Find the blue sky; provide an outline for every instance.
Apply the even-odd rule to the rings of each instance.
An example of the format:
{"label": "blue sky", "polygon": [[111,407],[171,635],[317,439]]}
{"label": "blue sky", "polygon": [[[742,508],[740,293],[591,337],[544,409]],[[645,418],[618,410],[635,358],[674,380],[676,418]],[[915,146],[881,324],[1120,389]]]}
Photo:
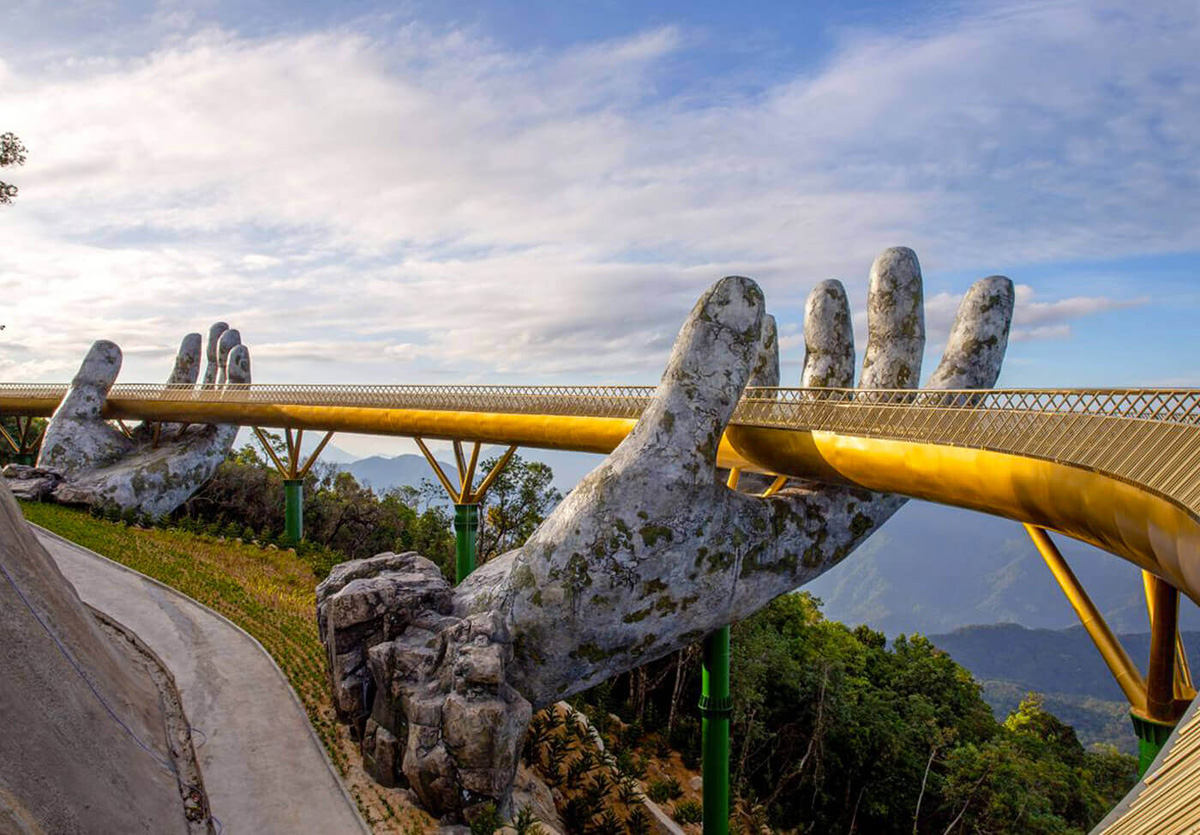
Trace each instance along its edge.
{"label": "blue sky", "polygon": [[17,203],[0,211],[0,282],[7,328],[0,333],[0,378],[63,381],[93,338],[114,338],[126,351],[125,381],[162,378],[181,335],[222,317],[242,330],[262,382],[655,382],[682,317],[705,286],[726,273],[758,278],[782,327],[785,382],[799,377],[803,297],[822,278],[843,278],[861,319],[869,262],[888,245],[912,245],[926,270],[931,371],[959,300],[973,279],[1008,274],[1020,287],[1014,339],[1001,383],[1012,386],[1200,385],[1196,256],[1200,246],[1200,24],[1195,3],[784,3],[514,2],[128,2],[16,0],[0,28],[0,130],[16,131],[30,149],[29,164],[5,176],[22,188]]}

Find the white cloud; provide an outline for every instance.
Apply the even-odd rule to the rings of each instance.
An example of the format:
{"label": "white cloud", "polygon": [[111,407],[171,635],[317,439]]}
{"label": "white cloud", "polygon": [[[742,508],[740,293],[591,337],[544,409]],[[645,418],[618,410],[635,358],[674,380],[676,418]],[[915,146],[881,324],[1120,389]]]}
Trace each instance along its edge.
{"label": "white cloud", "polygon": [[[128,375],[155,379],[181,334],[221,317],[243,330],[261,380],[402,381],[526,378],[592,380],[653,379],[693,298],[721,273],[736,272],[759,278],[776,309],[795,314],[812,282],[841,274],[859,297],[872,255],[893,242],[913,245],[931,271],[1132,254],[1196,249],[1200,122],[1197,20],[1142,4],[1131,12],[1082,3],[1015,6],[919,32],[854,34],[827,65],[809,76],[771,81],[758,94],[707,101],[695,91],[664,99],[655,86],[661,62],[689,46],[672,27],[570,50],[516,53],[460,32],[435,34],[415,24],[381,33],[345,29],[251,40],[214,29],[175,39],[145,56],[63,64],[35,77],[0,64],[0,113],[31,149],[29,165],[13,174],[23,191],[0,225],[0,288],[13,304],[10,330],[0,333],[0,376],[67,377],[90,340],[101,335],[138,349],[163,344],[162,356],[127,356]],[[1061,338],[1072,320],[1129,302],[1087,296],[1040,303],[1027,294],[1020,302],[1015,339]],[[930,297],[930,342],[949,325],[957,295]],[[4,355],[9,341],[38,346],[37,362]]]}
{"label": "white cloud", "polygon": [[[1010,338],[1014,343],[1049,339],[1065,339],[1071,336],[1071,323],[1076,320],[1103,313],[1140,307],[1148,303],[1148,298],[1120,299],[1103,296],[1078,296],[1049,301],[1035,301],[1035,289],[1028,285],[1018,283],[1015,287],[1015,305],[1012,330]],[[963,294],[938,293],[926,299],[926,325],[930,344],[940,346],[948,336]]]}

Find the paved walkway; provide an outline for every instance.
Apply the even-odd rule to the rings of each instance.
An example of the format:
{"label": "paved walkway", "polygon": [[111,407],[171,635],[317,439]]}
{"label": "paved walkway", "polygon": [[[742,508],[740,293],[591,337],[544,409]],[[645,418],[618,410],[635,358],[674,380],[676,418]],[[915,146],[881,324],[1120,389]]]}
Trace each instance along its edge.
{"label": "paved walkway", "polygon": [[166,586],[35,526],[38,537],[85,602],[137,633],[173,673],[190,725],[208,736],[196,736],[197,754],[213,813],[223,826],[223,835],[268,835],[272,833],[336,835],[370,833],[333,770],[297,699],[273,661],[253,638],[214,612]]}

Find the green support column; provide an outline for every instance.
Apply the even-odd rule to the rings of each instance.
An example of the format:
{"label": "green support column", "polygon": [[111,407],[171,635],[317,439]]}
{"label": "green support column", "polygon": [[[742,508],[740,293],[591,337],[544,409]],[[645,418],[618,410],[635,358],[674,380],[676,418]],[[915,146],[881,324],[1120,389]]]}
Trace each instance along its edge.
{"label": "green support column", "polygon": [[476,542],[478,526],[478,504],[455,504],[455,516],[454,523],[456,535],[456,582],[461,583],[468,575],[474,571],[476,562]]}
{"label": "green support column", "polygon": [[1138,740],[1138,771],[1139,777],[1144,776],[1175,728],[1174,724],[1156,722],[1131,713],[1131,718]]}
{"label": "green support column", "polygon": [[703,835],[728,835],[730,807],[730,716],[732,709],[730,694],[730,627],[726,626],[717,630],[705,639],[703,653],[701,709],[702,717],[702,729]]}
{"label": "green support column", "polygon": [[285,507],[285,539],[294,544],[299,543],[303,537],[303,479],[284,479]]}

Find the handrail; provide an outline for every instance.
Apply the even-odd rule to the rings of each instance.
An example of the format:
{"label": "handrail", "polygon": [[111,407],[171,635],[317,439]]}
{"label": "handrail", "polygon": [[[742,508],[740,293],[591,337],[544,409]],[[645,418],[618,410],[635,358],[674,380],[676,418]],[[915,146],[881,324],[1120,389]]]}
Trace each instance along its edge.
{"label": "handrail", "polygon": [[[1200,599],[1200,389],[1081,389],[897,390],[749,388],[738,405],[719,451],[722,465],[890,491],[966,507],[1057,530],[1105,548],[1168,580],[1194,599]],[[126,384],[114,386],[108,396],[105,417],[417,436],[597,452],[610,452],[630,430],[655,391],[649,386],[333,385],[255,384],[219,387]],[[0,414],[50,415],[67,390],[64,385],[0,383]]]}

